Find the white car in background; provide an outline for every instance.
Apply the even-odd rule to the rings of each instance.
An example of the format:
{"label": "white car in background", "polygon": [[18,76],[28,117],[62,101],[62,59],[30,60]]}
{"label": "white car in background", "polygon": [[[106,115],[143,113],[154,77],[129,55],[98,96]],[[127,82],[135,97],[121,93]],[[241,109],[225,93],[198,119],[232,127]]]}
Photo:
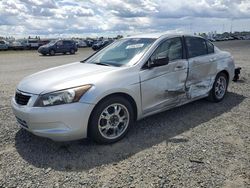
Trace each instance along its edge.
{"label": "white car in background", "polygon": [[28,42],[31,49],[38,49],[39,47],[39,39],[34,39],[36,38],[32,39],[28,39]]}
{"label": "white car in background", "polygon": [[23,44],[22,46],[21,42],[17,41],[13,41],[10,45],[10,48],[16,50],[22,50],[23,48]]}
{"label": "white car in background", "polygon": [[228,85],[234,76],[235,67],[233,58],[230,53],[221,50],[214,46],[211,42],[200,37],[187,35],[149,34],[124,38],[116,41],[83,61],[57,67],[42,71],[24,78],[17,86],[16,93],[12,100],[13,111],[21,127],[37,135],[59,141],[74,140],[89,137],[99,143],[111,143],[120,140],[127,132],[135,120],[141,119],[153,114],[206,97],[214,102],[220,102],[226,94]]}
{"label": "white car in background", "polygon": [[76,43],[77,47],[80,48],[88,47],[86,42],[82,40],[77,40]]}
{"label": "white car in background", "polygon": [[8,42],[4,40],[0,40],[0,50],[8,50],[9,48],[9,43]]}

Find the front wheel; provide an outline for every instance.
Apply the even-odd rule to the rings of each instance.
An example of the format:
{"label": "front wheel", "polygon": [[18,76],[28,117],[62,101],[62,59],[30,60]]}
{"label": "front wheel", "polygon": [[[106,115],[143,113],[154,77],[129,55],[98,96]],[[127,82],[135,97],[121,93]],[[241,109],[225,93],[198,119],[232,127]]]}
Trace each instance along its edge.
{"label": "front wheel", "polygon": [[74,49],[70,49],[70,54],[75,54],[75,50]]}
{"label": "front wheel", "polygon": [[89,127],[89,135],[95,142],[104,144],[107,143],[111,143],[116,142],[124,137],[128,131],[134,119],[133,109],[131,105],[127,100],[122,97],[113,97],[105,100],[98,104],[95,108],[91,116]]}
{"label": "front wheel", "polygon": [[52,57],[53,56],[55,55],[55,51],[54,50],[50,50],[49,53]]}
{"label": "front wheel", "polygon": [[213,102],[218,102],[222,101],[226,94],[227,93],[228,81],[227,75],[224,73],[222,72],[220,73],[216,76],[215,81],[213,85],[213,87],[210,92],[209,95],[208,99]]}

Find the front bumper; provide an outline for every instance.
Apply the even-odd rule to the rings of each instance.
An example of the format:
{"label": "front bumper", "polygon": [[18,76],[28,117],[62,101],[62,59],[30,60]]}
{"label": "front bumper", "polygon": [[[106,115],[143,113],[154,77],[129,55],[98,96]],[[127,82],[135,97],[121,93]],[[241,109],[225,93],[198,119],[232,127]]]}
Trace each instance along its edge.
{"label": "front bumper", "polygon": [[46,137],[56,141],[67,141],[81,139],[87,137],[87,132],[88,122],[91,112],[95,105],[83,103],[78,102],[70,104],[60,105],[48,107],[32,107],[28,105],[26,106],[19,105],[16,103],[14,98],[12,98],[11,104],[13,111],[14,115],[15,115],[20,126],[25,129],[34,134],[42,137]]}
{"label": "front bumper", "polygon": [[38,52],[42,54],[46,54],[50,52],[49,51],[47,48],[38,48]]}

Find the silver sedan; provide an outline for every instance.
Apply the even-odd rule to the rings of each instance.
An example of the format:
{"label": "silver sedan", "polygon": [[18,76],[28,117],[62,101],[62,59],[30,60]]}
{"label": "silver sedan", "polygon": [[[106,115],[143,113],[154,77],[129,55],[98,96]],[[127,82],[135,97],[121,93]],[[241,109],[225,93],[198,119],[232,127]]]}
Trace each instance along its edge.
{"label": "silver sedan", "polygon": [[208,41],[200,37],[184,35],[149,34],[124,38],[116,41],[83,61],[49,69],[26,77],[18,84],[15,96],[12,100],[13,111],[20,126],[36,135],[49,138],[58,141],[74,140],[89,137],[99,143],[110,143],[118,141],[127,133],[133,122],[150,115],[206,97],[215,103],[221,101],[225,96],[229,82],[234,78],[234,61],[231,55],[227,52],[220,50]]}

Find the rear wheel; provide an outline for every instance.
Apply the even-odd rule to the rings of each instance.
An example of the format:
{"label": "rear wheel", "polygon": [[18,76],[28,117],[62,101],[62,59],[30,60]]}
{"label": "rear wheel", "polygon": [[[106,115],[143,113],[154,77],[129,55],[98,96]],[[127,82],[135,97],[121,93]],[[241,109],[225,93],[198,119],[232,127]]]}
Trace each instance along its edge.
{"label": "rear wheel", "polygon": [[52,56],[56,55],[55,54],[55,51],[54,50],[50,50],[49,54]]}
{"label": "rear wheel", "polygon": [[105,100],[98,104],[95,108],[91,116],[89,127],[89,135],[95,142],[100,143],[112,143],[117,141],[121,139],[125,136],[129,129],[129,128],[133,122],[134,118],[133,109],[130,103],[125,99],[121,97],[113,97]]}
{"label": "rear wheel", "polygon": [[228,81],[227,75],[224,73],[222,72],[220,73],[216,76],[215,81],[213,85],[213,87],[210,92],[209,95],[208,99],[213,102],[218,102],[222,101],[226,94],[227,93]]}

